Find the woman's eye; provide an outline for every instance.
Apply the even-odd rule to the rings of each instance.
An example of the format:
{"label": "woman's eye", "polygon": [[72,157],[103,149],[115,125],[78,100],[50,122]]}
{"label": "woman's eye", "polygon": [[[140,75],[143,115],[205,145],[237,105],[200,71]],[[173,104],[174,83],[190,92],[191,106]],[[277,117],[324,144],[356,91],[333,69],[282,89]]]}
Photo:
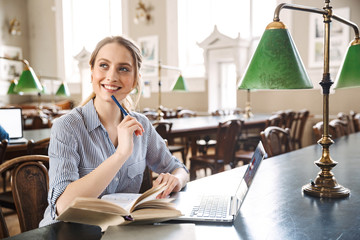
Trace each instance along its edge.
{"label": "woman's eye", "polygon": [[101,63],[99,66],[102,68],[106,68],[108,65],[105,63]]}
{"label": "woman's eye", "polygon": [[119,71],[124,72],[128,72],[129,70],[129,69],[125,67],[121,67],[120,66]]}

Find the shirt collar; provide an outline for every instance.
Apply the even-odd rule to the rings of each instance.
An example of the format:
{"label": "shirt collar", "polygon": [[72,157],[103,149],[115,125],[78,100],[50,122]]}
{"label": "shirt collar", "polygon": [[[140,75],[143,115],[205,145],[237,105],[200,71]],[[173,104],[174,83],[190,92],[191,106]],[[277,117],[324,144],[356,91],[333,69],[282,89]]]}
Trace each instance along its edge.
{"label": "shirt collar", "polygon": [[97,128],[97,127],[101,126],[101,122],[100,121],[97,113],[95,109],[93,99],[91,99],[85,106],[84,104],[83,110],[84,122],[86,126],[88,131],[90,132]]}

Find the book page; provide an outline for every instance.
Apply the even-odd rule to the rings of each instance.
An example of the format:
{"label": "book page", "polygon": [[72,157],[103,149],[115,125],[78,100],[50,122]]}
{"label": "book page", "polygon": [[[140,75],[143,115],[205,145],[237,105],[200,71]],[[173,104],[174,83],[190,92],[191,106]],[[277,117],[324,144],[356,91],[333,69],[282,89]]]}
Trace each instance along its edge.
{"label": "book page", "polygon": [[129,211],[128,211],[120,206],[109,201],[99,199],[95,198],[77,197],[71,204],[68,208],[82,209],[90,211],[98,212],[102,212],[115,214],[122,215],[129,215]]}
{"label": "book page", "polygon": [[144,202],[156,199],[156,196],[160,194],[161,192],[165,190],[166,186],[166,184],[164,183],[162,184],[161,184],[156,187],[154,187],[148,190],[141,195],[135,202],[130,210],[130,212],[133,212],[136,207]]}
{"label": "book page", "polygon": [[125,209],[126,209],[129,213],[132,206],[135,202],[141,195],[142,194],[130,193],[116,193],[112,194],[108,194],[101,197],[101,199],[112,202],[120,206]]}

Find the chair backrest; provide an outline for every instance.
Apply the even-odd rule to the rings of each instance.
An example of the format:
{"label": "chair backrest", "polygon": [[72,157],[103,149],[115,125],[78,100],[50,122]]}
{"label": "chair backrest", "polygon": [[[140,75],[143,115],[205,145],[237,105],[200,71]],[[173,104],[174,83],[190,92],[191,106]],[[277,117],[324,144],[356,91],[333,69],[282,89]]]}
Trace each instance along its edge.
{"label": "chair backrest", "polygon": [[11,159],[0,165],[0,173],[11,171],[11,188],[19,220],[20,228],[22,232],[37,228],[39,223],[43,219],[43,214],[48,204],[47,201],[47,197],[49,180],[48,175],[49,157],[42,155],[28,155]]}
{"label": "chair backrest", "polygon": [[349,134],[349,130],[347,122],[343,121],[339,119],[334,119],[329,122],[330,135],[331,133],[334,139],[337,138],[348,135]]}
{"label": "chair backrest", "polygon": [[275,112],[277,113],[274,113],[281,116],[281,124],[278,126],[284,128],[291,128],[292,123],[294,119],[296,112],[290,109],[288,110]]}
{"label": "chair backrest", "polygon": [[269,157],[270,157],[285,153],[293,150],[290,132],[289,128],[284,129],[276,126],[270,126],[260,133],[261,137],[261,140],[264,146],[264,148],[268,156]]}
{"label": "chair backrest", "polygon": [[210,114],[213,116],[222,116],[226,115],[225,111],[221,109],[218,109],[214,111]]}
{"label": "chair backrest", "polygon": [[194,117],[198,115],[197,114],[196,112],[191,110],[184,109],[182,110],[177,113],[177,117],[180,118],[190,117]]}
{"label": "chair backrest", "polygon": [[342,112],[339,112],[337,116],[338,118],[339,119],[347,124],[347,132],[348,134],[355,133],[355,129],[354,122],[351,118],[350,115],[346,114]]}
{"label": "chair backrest", "polygon": [[265,128],[271,126],[276,126],[281,127],[282,125],[282,120],[283,120],[281,116],[282,115],[276,114],[271,115],[268,119],[267,119],[265,124]]}
{"label": "chair backrest", "polygon": [[156,121],[152,123],[152,124],[158,133],[162,138],[167,140],[171,146],[172,143],[173,145],[173,140],[171,137],[169,140],[169,134],[171,131],[172,127],[172,123],[168,121],[164,120],[160,120],[162,121]]}
{"label": "chair backrest", "polygon": [[[338,119],[333,119],[335,120],[330,121],[329,126],[329,134],[332,139],[335,139],[342,136],[346,135],[345,129],[347,129],[346,123]],[[313,132],[315,137],[315,141],[317,141],[321,139],[323,134],[323,123],[322,121],[317,123],[313,126]]]}
{"label": "chair backrest", "polygon": [[352,112],[351,117],[352,118],[355,132],[359,132],[360,130],[360,113],[358,113]]}
{"label": "chair backrest", "polygon": [[302,139],[305,127],[305,125],[309,116],[309,111],[307,110],[302,110],[298,112],[297,111],[295,115],[290,129],[292,138],[293,144],[294,149],[297,149],[302,148]]}
{"label": "chair backrest", "polygon": [[28,143],[28,154],[31,155],[48,155],[48,149],[50,141],[50,138],[46,138],[35,142],[32,140],[31,139]]}
{"label": "chair backrest", "polygon": [[216,153],[217,159],[223,159],[224,163],[225,164],[229,164],[233,161],[235,152],[237,136],[238,136],[240,131],[243,124],[243,121],[242,121],[238,119],[234,119],[219,123],[217,131],[217,136]]}
{"label": "chair backrest", "polygon": [[148,166],[146,166],[146,167],[143,174],[143,180],[140,189],[139,193],[143,193],[148,190],[153,186],[153,181],[152,172]]}
{"label": "chair backrest", "polygon": [[315,139],[316,142],[322,138],[323,130],[323,123],[322,121],[317,123],[313,126],[313,131]]}
{"label": "chair backrest", "polygon": [[3,139],[0,143],[0,163],[1,165],[4,161],[5,156],[6,152],[7,144],[8,146],[8,141],[7,139]]}
{"label": "chair backrest", "polygon": [[149,111],[142,113],[150,120],[155,120],[159,117],[158,116],[157,112],[153,111]]}

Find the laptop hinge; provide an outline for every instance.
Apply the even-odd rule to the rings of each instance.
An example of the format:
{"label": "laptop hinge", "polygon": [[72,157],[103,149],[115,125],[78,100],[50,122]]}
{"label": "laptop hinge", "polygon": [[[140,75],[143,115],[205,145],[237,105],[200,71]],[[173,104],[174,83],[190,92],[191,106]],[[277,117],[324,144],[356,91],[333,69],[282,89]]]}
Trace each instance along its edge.
{"label": "laptop hinge", "polygon": [[230,215],[234,216],[236,214],[237,210],[238,202],[238,198],[236,196],[232,196],[231,198],[230,207]]}

